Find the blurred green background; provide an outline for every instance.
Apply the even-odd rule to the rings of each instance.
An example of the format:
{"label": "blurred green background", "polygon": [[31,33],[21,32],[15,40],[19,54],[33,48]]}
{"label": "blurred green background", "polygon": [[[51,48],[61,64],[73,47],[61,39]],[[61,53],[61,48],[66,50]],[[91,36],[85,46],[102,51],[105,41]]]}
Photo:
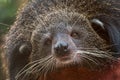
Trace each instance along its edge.
{"label": "blurred green background", "polygon": [[[18,8],[19,6],[20,8],[20,4],[21,5],[26,1],[28,0],[0,0],[0,54],[2,52],[1,49],[1,43],[3,43],[2,37],[7,33],[10,27],[14,22],[17,14],[16,15]],[[3,73],[2,72],[2,68],[1,57],[0,59],[0,80],[5,80],[4,77]]]}
{"label": "blurred green background", "polygon": [[18,8],[22,2],[22,0],[0,0],[0,36],[3,34],[7,31],[8,31],[8,27],[9,28],[12,23],[13,25],[14,19],[15,21],[16,12]]}

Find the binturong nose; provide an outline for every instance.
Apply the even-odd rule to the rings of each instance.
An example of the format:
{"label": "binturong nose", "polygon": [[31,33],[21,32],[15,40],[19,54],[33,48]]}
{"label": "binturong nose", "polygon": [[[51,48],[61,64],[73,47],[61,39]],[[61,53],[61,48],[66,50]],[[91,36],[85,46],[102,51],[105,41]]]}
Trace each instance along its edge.
{"label": "binturong nose", "polygon": [[59,57],[65,56],[69,54],[69,50],[68,46],[69,46],[67,42],[63,41],[58,41],[55,45],[54,47],[55,55]]}

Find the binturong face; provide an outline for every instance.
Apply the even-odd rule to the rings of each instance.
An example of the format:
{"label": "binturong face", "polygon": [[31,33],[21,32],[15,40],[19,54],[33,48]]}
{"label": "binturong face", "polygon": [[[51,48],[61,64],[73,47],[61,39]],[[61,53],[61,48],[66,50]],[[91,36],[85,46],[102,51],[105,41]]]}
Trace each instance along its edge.
{"label": "binturong face", "polygon": [[55,12],[57,13],[52,13],[44,17],[44,21],[39,23],[36,27],[36,28],[33,32],[31,39],[32,46],[31,63],[27,65],[27,68],[25,73],[27,73],[27,71],[42,74],[47,73],[47,72],[56,70],[60,68],[71,67],[77,65],[81,67],[91,68],[94,69],[93,67],[97,68],[104,65],[105,64],[112,59],[110,49],[110,45],[108,40],[106,39],[108,38],[107,34],[104,29],[102,25],[104,25],[100,21],[96,19],[92,20],[87,19],[84,15],[79,14],[70,12],[66,14],[67,13],[59,12]]}

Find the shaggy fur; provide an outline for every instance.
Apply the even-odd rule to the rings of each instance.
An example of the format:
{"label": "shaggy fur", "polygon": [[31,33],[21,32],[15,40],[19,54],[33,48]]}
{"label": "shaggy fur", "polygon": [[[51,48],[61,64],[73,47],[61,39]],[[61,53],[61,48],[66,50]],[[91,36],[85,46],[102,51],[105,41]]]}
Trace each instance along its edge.
{"label": "shaggy fur", "polygon": [[[5,51],[7,55],[8,63],[8,68],[10,76],[10,80],[88,80],[119,80],[120,78],[120,63],[119,59],[120,53],[120,1],[118,0],[32,0],[25,4],[23,8],[18,11],[18,15],[16,21],[12,27],[11,28],[6,38],[6,45],[5,43],[6,48]],[[43,68],[46,65],[41,65],[46,63],[43,62],[47,62],[46,67],[50,62],[49,61],[53,62],[56,60],[52,59],[48,59],[52,57],[50,56],[46,58],[45,59],[46,54],[42,55],[43,56],[37,55],[36,54],[36,53],[40,53],[41,45],[39,41],[41,38],[42,34],[46,33],[44,28],[45,28],[49,31],[49,27],[46,26],[54,27],[53,26],[61,21],[63,22],[67,22],[67,20],[71,20],[71,22],[72,26],[75,22],[73,22],[75,17],[80,17],[80,22],[85,21],[85,23],[81,23],[80,25],[90,26],[92,24],[91,21],[93,19],[97,19],[101,21],[104,25],[105,32],[107,33],[107,37],[108,43],[113,45],[110,47],[111,53],[106,57],[107,49],[106,51],[105,49],[106,53],[98,51],[97,52],[93,52],[94,54],[89,54],[94,56],[95,57],[101,56],[100,57],[102,60],[104,55],[105,59],[106,58],[110,57],[109,58],[107,63],[107,59],[104,64],[104,68],[100,67],[98,67],[103,69],[96,69],[98,70],[91,68],[81,67],[78,65],[61,69],[55,70],[50,69],[50,71],[54,71],[49,73],[49,70],[44,72],[44,71],[47,68]],[[96,44],[96,49],[97,47],[99,48],[97,49],[102,48],[107,46],[107,42],[97,36],[102,33],[100,32],[96,33],[96,29],[88,28],[89,31],[90,29],[91,34],[95,34],[93,38],[88,38],[88,40],[85,47],[93,47],[93,43]],[[59,33],[61,30],[61,28],[59,28],[52,32],[55,32],[57,30]],[[41,69],[41,67],[44,69],[37,72],[36,73],[36,69],[38,70]],[[103,54],[105,55],[101,54],[95,55],[97,53],[105,53]],[[33,67],[38,66],[39,64],[39,67],[33,69]],[[104,34],[101,36],[106,37]],[[90,65],[95,65],[91,63]],[[42,33],[41,35],[38,33]],[[88,54],[90,53],[84,52]],[[92,58],[93,60],[94,62],[94,58]],[[92,63],[92,60],[88,60],[91,61]],[[39,35],[37,36],[34,35]],[[32,63],[37,63],[35,64]],[[16,79],[15,78],[16,75]]]}

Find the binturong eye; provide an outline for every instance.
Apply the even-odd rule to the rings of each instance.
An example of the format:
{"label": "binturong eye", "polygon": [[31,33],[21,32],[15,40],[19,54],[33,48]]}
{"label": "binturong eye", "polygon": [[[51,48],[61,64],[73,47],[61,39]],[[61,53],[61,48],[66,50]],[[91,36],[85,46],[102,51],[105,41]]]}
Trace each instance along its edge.
{"label": "binturong eye", "polygon": [[46,33],[48,34],[45,34],[43,40],[44,38],[44,44],[46,45],[50,45],[52,42],[51,34],[50,33]]}
{"label": "binturong eye", "polygon": [[52,39],[48,38],[46,38],[45,41],[45,45],[50,45],[52,43]]}
{"label": "binturong eye", "polygon": [[71,38],[72,37],[76,39],[77,39],[79,38],[79,34],[78,33],[73,31],[71,34]]}
{"label": "binturong eye", "polygon": [[92,19],[91,22],[91,24],[96,33],[103,39],[105,40],[109,40],[109,38],[107,30],[106,30],[103,22],[98,19]]}

